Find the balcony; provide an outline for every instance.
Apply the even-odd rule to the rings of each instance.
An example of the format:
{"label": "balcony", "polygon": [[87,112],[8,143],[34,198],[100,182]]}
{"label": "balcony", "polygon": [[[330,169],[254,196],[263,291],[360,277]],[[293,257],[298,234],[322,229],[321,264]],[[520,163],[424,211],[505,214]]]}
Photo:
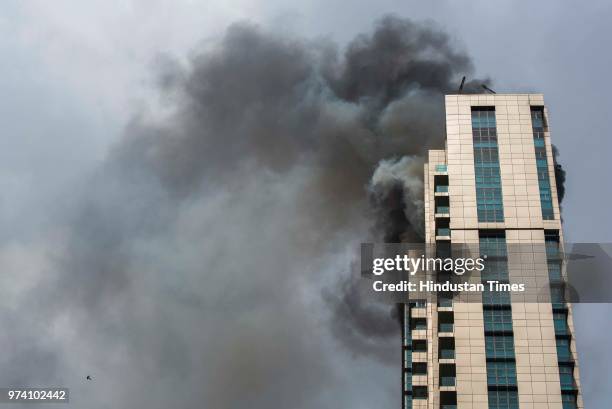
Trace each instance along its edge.
{"label": "balcony", "polygon": [[455,350],[453,349],[440,349],[439,354],[439,359],[455,359]]}
{"label": "balcony", "polygon": [[453,309],[453,302],[452,298],[439,298],[438,301],[438,308],[445,308],[443,309],[449,308]]}
{"label": "balcony", "polygon": [[451,234],[450,229],[451,228],[437,228],[436,231],[436,239],[450,239]]}
{"label": "balcony", "polygon": [[578,389],[576,384],[573,379],[569,380],[565,380],[561,379],[561,390],[564,391],[574,391]]}
{"label": "balcony", "polygon": [[556,319],[554,322],[554,327],[555,335],[567,335],[570,333],[569,329],[565,320],[559,323]]}
{"label": "balcony", "polygon": [[447,185],[436,185],[435,188],[435,196],[447,196],[448,194],[449,186]]}
{"label": "balcony", "polygon": [[440,386],[443,387],[454,387],[456,384],[456,377],[454,376],[444,376],[440,377]]}
{"label": "balcony", "polygon": [[436,217],[448,217],[450,213],[450,209],[449,206],[437,206],[435,210]]}
{"label": "balcony", "polygon": [[454,324],[452,323],[439,323],[438,332],[445,333],[452,333],[454,330]]}

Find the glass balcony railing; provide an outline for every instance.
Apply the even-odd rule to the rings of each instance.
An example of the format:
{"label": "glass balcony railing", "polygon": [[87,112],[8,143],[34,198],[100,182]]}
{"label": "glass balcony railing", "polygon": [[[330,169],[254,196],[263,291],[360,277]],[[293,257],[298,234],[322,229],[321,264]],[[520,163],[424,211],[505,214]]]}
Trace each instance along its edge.
{"label": "glass balcony railing", "polygon": [[441,349],[439,353],[439,359],[454,359],[455,357],[455,350],[453,349]]}
{"label": "glass balcony railing", "polygon": [[561,362],[571,362],[573,359],[570,351],[565,349],[559,348],[557,348],[557,353],[558,361]]}
{"label": "glass balcony railing", "polygon": [[574,390],[576,389],[576,385],[572,376],[561,376],[560,381],[561,386],[561,390],[569,391]]}
{"label": "glass balcony railing", "polygon": [[437,185],[435,188],[435,192],[438,193],[448,193],[448,185]]}
{"label": "glass balcony railing", "polygon": [[450,236],[450,228],[438,228],[436,232],[436,235],[439,236]]}
{"label": "glass balcony railing", "polygon": [[438,301],[438,307],[451,307],[453,306],[453,302],[452,298],[439,298]]}
{"label": "glass balcony railing", "polygon": [[554,323],[554,330],[556,335],[565,335],[569,334],[569,330],[567,324],[565,320],[556,320],[555,318]]}
{"label": "glass balcony railing", "polygon": [[457,409],[457,405],[453,404],[444,404],[440,406],[440,409]]}
{"label": "glass balcony railing", "polygon": [[454,328],[454,324],[452,323],[440,323],[439,326],[439,332],[453,332]]}
{"label": "glass balcony railing", "polygon": [[447,165],[436,165],[435,167],[435,171],[438,172],[447,172]]}
{"label": "glass balcony railing", "polygon": [[439,214],[448,214],[449,212],[449,207],[447,206],[440,206],[436,207],[436,213]]}
{"label": "glass balcony railing", "polygon": [[441,377],[440,378],[440,386],[444,386],[449,387],[455,386],[455,384],[456,378],[453,376],[443,376]]}

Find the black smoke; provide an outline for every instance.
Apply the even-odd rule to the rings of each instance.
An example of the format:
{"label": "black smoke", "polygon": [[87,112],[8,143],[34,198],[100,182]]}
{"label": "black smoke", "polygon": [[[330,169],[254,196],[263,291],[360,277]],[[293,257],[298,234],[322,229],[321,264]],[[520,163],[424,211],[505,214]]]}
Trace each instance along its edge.
{"label": "black smoke", "polygon": [[[122,138],[102,164],[72,189],[54,226],[40,235],[40,275],[28,280],[12,303],[28,314],[23,322],[13,323],[7,311],[0,317],[10,330],[2,334],[2,344],[14,346],[0,376],[2,385],[71,385],[71,399],[77,407],[202,408],[332,408],[364,405],[394,408],[398,402],[384,389],[395,390],[396,371],[385,357],[396,351],[398,330],[389,308],[360,299],[353,276],[342,275],[360,241],[404,241],[422,238],[422,164],[426,150],[444,146],[443,94],[456,90],[462,76],[473,72],[470,60],[439,27],[390,16],[377,22],[372,31],[358,36],[344,48],[330,42],[282,36],[248,23],[233,24],[219,41],[196,51],[186,64],[168,59],[160,68],[160,109],[135,113]],[[81,377],[91,372],[96,383],[82,385]],[[365,368],[368,378],[360,377],[355,368]],[[484,81],[466,83],[467,91]],[[36,361],[47,367],[35,372]],[[368,376],[376,376],[376,388]]]}
{"label": "black smoke", "polygon": [[566,172],[563,167],[559,160],[559,152],[558,148],[554,145],[552,145],[552,150],[553,156],[556,185],[557,194],[560,207],[565,195],[565,190]]}

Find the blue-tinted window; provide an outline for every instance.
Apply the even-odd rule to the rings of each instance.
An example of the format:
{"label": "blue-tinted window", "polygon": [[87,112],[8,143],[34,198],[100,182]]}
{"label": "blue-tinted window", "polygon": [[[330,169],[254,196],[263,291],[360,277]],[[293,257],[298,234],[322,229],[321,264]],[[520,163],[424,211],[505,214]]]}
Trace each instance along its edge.
{"label": "blue-tinted window", "polygon": [[540,197],[543,220],[553,220],[554,216],[550,181],[547,158],[547,154],[544,137],[545,127],[545,121],[543,107],[531,107],[531,113],[532,125],[534,145],[535,149],[536,163],[540,193]]}
{"label": "blue-tinted window", "polygon": [[404,395],[404,405],[403,409],[412,409],[412,397],[409,395]]}
{"label": "blue-tinted window", "polygon": [[483,310],[484,320],[484,325],[485,331],[512,331],[512,314],[511,310],[507,309],[500,310],[496,309],[492,310],[488,309]]}
{"label": "blue-tinted window", "polygon": [[425,318],[413,318],[411,321],[413,331],[414,330],[426,330],[427,328],[427,323]]}
{"label": "blue-tinted window", "polygon": [[514,358],[514,354],[513,335],[485,335],[485,343],[486,357],[491,359],[500,358]]}
{"label": "blue-tinted window", "polygon": [[556,343],[557,354],[559,362],[568,362],[572,360],[572,356],[570,348],[570,343],[569,339],[561,338],[557,338]]}
{"label": "blue-tinted window", "polygon": [[516,386],[516,371],[514,362],[507,362],[502,361],[498,362],[487,362],[487,382],[489,386]]}
{"label": "blue-tinted window", "polygon": [[495,113],[494,109],[490,107],[472,107],[472,127],[474,150],[475,178],[478,220],[482,222],[502,222],[504,221],[498,150]]}
{"label": "blue-tinted window", "polygon": [[488,291],[488,289],[482,293],[483,299],[483,304],[486,306],[509,306],[511,301],[510,293],[506,291]]}
{"label": "blue-tinted window", "polygon": [[518,400],[518,394],[516,391],[490,390],[488,393],[489,409],[519,409]]}
{"label": "blue-tinted window", "polygon": [[567,318],[567,314],[564,312],[555,312],[553,315],[554,326],[555,334],[560,335],[564,335],[568,334]]}
{"label": "blue-tinted window", "polygon": [[561,388],[563,390],[574,390],[574,385],[573,366],[570,364],[559,364],[559,372]]}
{"label": "blue-tinted window", "polygon": [[505,235],[504,231],[492,230],[480,230],[479,233],[479,239],[480,253],[487,256],[489,258],[494,257],[498,259],[503,258],[507,254],[506,247]]}
{"label": "blue-tinted window", "polygon": [[562,408],[565,409],[575,409],[577,408],[576,397],[573,393],[562,393]]}

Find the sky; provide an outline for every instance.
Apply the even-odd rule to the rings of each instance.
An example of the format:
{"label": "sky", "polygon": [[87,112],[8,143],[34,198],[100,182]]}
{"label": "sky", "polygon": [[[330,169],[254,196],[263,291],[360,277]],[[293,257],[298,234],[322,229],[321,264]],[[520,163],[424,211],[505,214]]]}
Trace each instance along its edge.
{"label": "sky", "polygon": [[[377,342],[360,345],[357,352],[336,347],[338,340],[327,334],[315,290],[301,292],[279,326],[268,309],[291,303],[285,294],[276,304],[258,304],[270,289],[263,284],[249,286],[249,292],[235,290],[249,270],[248,259],[259,269],[287,268],[311,273],[325,286],[350,258],[351,245],[370,227],[360,224],[334,231],[342,245],[316,247],[321,232],[299,234],[312,219],[305,217],[301,192],[313,188],[309,183],[288,185],[274,166],[258,180],[197,189],[198,199],[176,201],[168,192],[153,185],[106,178],[131,162],[140,132],[163,129],[181,97],[158,91],[170,82],[203,51],[216,47],[234,22],[249,23],[281,37],[336,43],[340,49],[360,33],[369,32],[380,17],[390,14],[418,21],[432,21],[450,36],[453,46],[471,56],[474,77],[489,77],[496,92],[542,92],[550,111],[552,135],[567,175],[563,215],[566,240],[577,242],[612,242],[608,207],[612,193],[607,177],[612,169],[608,156],[612,143],[606,133],[612,86],[606,75],[612,59],[607,42],[612,5],[595,1],[579,5],[556,1],[528,2],[311,1],[307,2],[251,1],[105,1],[75,2],[7,1],[0,17],[0,88],[5,96],[0,102],[3,129],[0,153],[0,222],[0,255],[4,323],[15,325],[15,333],[0,338],[0,344],[12,351],[15,358],[2,364],[21,369],[1,378],[2,383],[59,381],[70,386],[80,407],[104,408],[120,401],[128,407],[165,407],[171,400],[162,396],[172,385],[202,401],[232,408],[255,398],[262,408],[275,406],[265,399],[279,391],[267,390],[259,400],[245,392],[244,402],[213,394],[237,383],[244,391],[261,391],[256,379],[271,380],[290,398],[297,395],[295,407],[329,407],[333,397],[353,407],[394,407],[400,378],[393,367],[370,351]],[[612,339],[612,332],[602,326],[612,309],[606,305],[578,305],[574,315],[586,406],[603,407],[610,404],[606,380],[612,357],[606,346]],[[119,261],[127,248],[114,245],[117,240],[129,240],[130,262],[121,267],[131,272],[108,285],[103,280],[80,285],[78,275],[70,275],[70,282],[52,280],[66,253],[93,256],[74,236],[75,225],[81,238],[99,234]],[[214,276],[200,282],[198,264],[205,262],[210,269],[228,269],[236,274],[236,282]],[[274,250],[288,257],[275,260],[260,257],[279,234],[292,239]],[[270,365],[269,360],[291,360],[312,370],[309,376],[297,375],[282,365]],[[245,357],[252,372],[237,380],[241,360],[232,358],[253,350],[261,353]],[[143,215],[147,229],[171,229],[170,234],[153,235],[139,224],[133,229],[120,230]],[[307,167],[294,166],[283,176],[301,182]],[[267,347],[270,335],[258,330],[267,326],[275,337],[285,339],[278,349]],[[226,365],[232,369],[215,376],[201,367]],[[146,397],[130,396],[123,384],[130,384],[138,393],[158,389]],[[330,361],[311,364],[307,358],[331,352]],[[294,289],[301,283],[292,279],[280,285],[278,291]],[[240,310],[223,322],[224,309],[240,304]],[[291,258],[294,246],[309,248],[300,259]],[[303,337],[299,322],[306,323],[315,342]],[[158,200],[154,215],[141,197]],[[82,378],[92,371],[96,384],[83,386]],[[109,390],[120,390],[113,402],[102,399]],[[129,155],[118,164],[112,160],[118,150]],[[158,258],[159,249],[171,246],[173,254]],[[271,229],[278,217],[293,223]],[[73,256],[65,270],[80,271]],[[164,296],[181,308],[163,308]],[[249,254],[248,258],[233,256],[235,249]],[[184,272],[173,274],[177,265],[187,265]],[[129,237],[116,237],[117,231],[130,231]],[[34,357],[21,366],[17,357]],[[112,273],[118,266],[110,264],[104,271]],[[268,198],[279,197],[281,208]],[[390,349],[393,344],[373,337]],[[198,382],[207,382],[200,395]],[[236,202],[248,198],[249,207]],[[318,201],[307,209],[323,207]],[[202,317],[201,329],[193,326]],[[364,398],[363,388],[373,391]],[[138,354],[139,347],[151,354]],[[93,224],[90,211],[97,212]],[[325,393],[321,385],[333,387]]]}

